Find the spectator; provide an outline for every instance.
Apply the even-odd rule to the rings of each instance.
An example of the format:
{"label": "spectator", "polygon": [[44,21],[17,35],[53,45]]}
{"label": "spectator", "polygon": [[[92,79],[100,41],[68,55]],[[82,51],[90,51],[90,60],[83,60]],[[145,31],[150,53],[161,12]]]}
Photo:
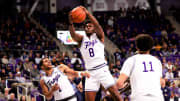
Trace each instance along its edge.
{"label": "spectator", "polygon": [[18,101],[15,97],[15,95],[16,94],[12,93],[11,92],[10,97],[8,101]]}
{"label": "spectator", "polygon": [[29,61],[33,62],[34,63],[35,63],[35,59],[33,58],[35,58],[32,50],[30,50],[28,57],[29,57]]}
{"label": "spectator", "polygon": [[166,63],[165,65],[167,69],[171,69],[172,71],[173,65],[171,62],[172,61],[168,61],[167,65]]}
{"label": "spectator", "polygon": [[12,72],[9,72],[8,75],[8,79],[14,79],[14,76]]}
{"label": "spectator", "polygon": [[71,64],[74,65],[76,61],[78,61],[80,65],[81,63],[82,65],[82,62],[80,58],[76,56],[78,55],[76,54],[77,53],[73,54],[73,56],[71,60]]}
{"label": "spectator", "polygon": [[114,64],[113,63],[109,63],[109,69],[112,75],[115,73],[114,66]]}
{"label": "spectator", "polygon": [[167,80],[172,81],[172,80],[174,77],[171,69],[168,69],[168,72],[166,72],[165,77]]}
{"label": "spectator", "polygon": [[9,61],[7,55],[4,55],[2,59],[1,60],[2,63],[6,65],[10,62]]}
{"label": "spectator", "polygon": [[68,54],[68,52],[64,52],[66,53],[63,53],[62,60],[63,58],[63,63],[67,65],[67,64],[71,62],[70,58]]}
{"label": "spectator", "polygon": [[118,59],[118,61],[116,61],[116,63],[114,67],[112,68],[117,69],[118,69],[119,72],[121,69],[121,63]]}
{"label": "spectator", "polygon": [[179,93],[178,88],[174,82],[173,81],[172,86],[170,89],[171,89],[171,95],[174,100],[174,101],[178,101],[178,99],[180,96],[180,91]]}
{"label": "spectator", "polygon": [[52,61],[52,65],[56,66],[59,65],[59,62],[55,56],[54,56],[51,61]]}
{"label": "spectator", "polygon": [[25,80],[25,78],[21,76],[21,72],[17,72],[16,75],[15,80],[16,80],[20,83],[25,83],[26,78]]}
{"label": "spectator", "polygon": [[4,88],[4,97],[6,100],[10,99],[9,88]]}
{"label": "spectator", "polygon": [[175,65],[172,69],[173,76],[174,78],[178,78],[178,68],[176,68]]}
{"label": "spectator", "polygon": [[52,60],[55,55],[55,54],[52,50],[50,53],[49,59]]}
{"label": "spectator", "polygon": [[165,76],[167,71],[168,71],[166,67],[165,68],[164,64],[162,64],[162,69],[163,79]]}
{"label": "spectator", "polygon": [[1,77],[0,88],[0,92],[4,93],[4,88],[6,88],[6,80],[4,76],[2,79]]}
{"label": "spectator", "polygon": [[121,54],[118,48],[117,48],[115,52],[114,51],[115,62],[119,60],[121,60]]}
{"label": "spectator", "polygon": [[22,95],[20,99],[20,101],[27,101],[26,98],[27,97]]}
{"label": "spectator", "polygon": [[41,53],[36,53],[35,62],[37,64],[39,64],[41,59],[40,54]]}
{"label": "spectator", "polygon": [[6,73],[8,76],[9,72],[15,72],[14,68],[15,69],[12,65],[7,65],[6,69]]}
{"label": "spectator", "polygon": [[15,56],[11,56],[9,60],[9,64],[11,64],[14,68],[16,64],[16,61],[14,57]]}
{"label": "spectator", "polygon": [[25,62],[23,65],[26,72],[27,70],[28,72],[32,70],[33,70],[32,64],[34,64],[28,60],[30,59],[28,57],[27,59],[26,57]]}
{"label": "spectator", "polygon": [[22,61],[25,61],[26,58],[28,58],[27,52],[24,51],[20,58],[21,58]]}
{"label": "spectator", "polygon": [[1,74],[0,77],[3,78],[7,78],[8,74],[4,68],[3,67],[0,73]]}
{"label": "spectator", "polygon": [[49,58],[49,55],[47,50],[45,50],[45,52],[42,56],[42,58]]}
{"label": "spectator", "polygon": [[74,57],[75,54],[77,54],[77,57],[81,57],[81,54],[79,49],[75,47],[73,47],[73,52],[72,52]]}
{"label": "spectator", "polygon": [[73,69],[77,71],[83,71],[84,70],[81,64],[77,59],[73,65],[74,68]]}
{"label": "spectator", "polygon": [[17,64],[16,68],[20,68],[19,69],[21,72],[25,70],[24,67],[24,65],[22,61],[20,60]]}
{"label": "spectator", "polygon": [[110,16],[109,20],[108,18],[108,25],[112,27],[113,27],[114,23],[114,19],[113,16]]}
{"label": "spectator", "polygon": [[169,88],[170,82],[165,82],[162,84],[162,88],[161,88],[163,93],[164,99],[166,101],[170,101],[171,92]]}
{"label": "spectator", "polygon": [[33,67],[33,71],[31,71],[31,75],[33,79],[38,80],[39,80],[40,77],[39,76],[40,73],[37,67],[37,65],[34,65]]}

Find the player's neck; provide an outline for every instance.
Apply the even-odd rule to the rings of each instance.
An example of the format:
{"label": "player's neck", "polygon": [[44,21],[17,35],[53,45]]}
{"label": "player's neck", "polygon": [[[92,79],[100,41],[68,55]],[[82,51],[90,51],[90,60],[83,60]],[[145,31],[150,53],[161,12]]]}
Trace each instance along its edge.
{"label": "player's neck", "polygon": [[151,52],[149,51],[138,51],[139,54],[149,54]]}
{"label": "player's neck", "polygon": [[53,68],[49,70],[46,70],[45,72],[48,77],[49,76],[52,74],[53,70]]}
{"label": "player's neck", "polygon": [[90,38],[91,34],[87,34],[87,37]]}

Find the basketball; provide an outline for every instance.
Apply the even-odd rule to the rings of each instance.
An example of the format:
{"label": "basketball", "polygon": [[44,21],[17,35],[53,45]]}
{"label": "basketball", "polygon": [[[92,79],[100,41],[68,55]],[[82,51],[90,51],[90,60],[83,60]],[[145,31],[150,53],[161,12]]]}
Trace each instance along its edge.
{"label": "basketball", "polygon": [[75,23],[82,23],[86,18],[86,13],[84,11],[81,7],[77,7],[75,8],[71,11],[72,15],[72,21]]}

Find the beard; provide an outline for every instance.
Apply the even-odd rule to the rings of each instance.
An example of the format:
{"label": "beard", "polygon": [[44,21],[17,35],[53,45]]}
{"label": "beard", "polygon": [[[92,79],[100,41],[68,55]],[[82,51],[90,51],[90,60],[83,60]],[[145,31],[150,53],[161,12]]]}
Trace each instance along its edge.
{"label": "beard", "polygon": [[44,68],[46,70],[50,70],[54,67],[51,65]]}

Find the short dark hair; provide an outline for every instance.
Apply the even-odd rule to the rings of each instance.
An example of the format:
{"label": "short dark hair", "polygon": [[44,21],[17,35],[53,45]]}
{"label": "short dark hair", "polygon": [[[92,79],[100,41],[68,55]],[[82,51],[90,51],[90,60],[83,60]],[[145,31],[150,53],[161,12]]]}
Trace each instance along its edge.
{"label": "short dark hair", "polygon": [[153,39],[150,35],[146,34],[141,34],[137,36],[135,41],[136,45],[137,48],[141,51],[147,51],[151,50],[154,44]]}
{"label": "short dark hair", "polygon": [[43,64],[43,60],[47,57],[43,58],[40,60],[39,66],[41,67]]}
{"label": "short dark hair", "polygon": [[93,23],[89,20],[88,20],[86,21],[85,21],[84,25],[85,23],[85,25],[89,23]]}

